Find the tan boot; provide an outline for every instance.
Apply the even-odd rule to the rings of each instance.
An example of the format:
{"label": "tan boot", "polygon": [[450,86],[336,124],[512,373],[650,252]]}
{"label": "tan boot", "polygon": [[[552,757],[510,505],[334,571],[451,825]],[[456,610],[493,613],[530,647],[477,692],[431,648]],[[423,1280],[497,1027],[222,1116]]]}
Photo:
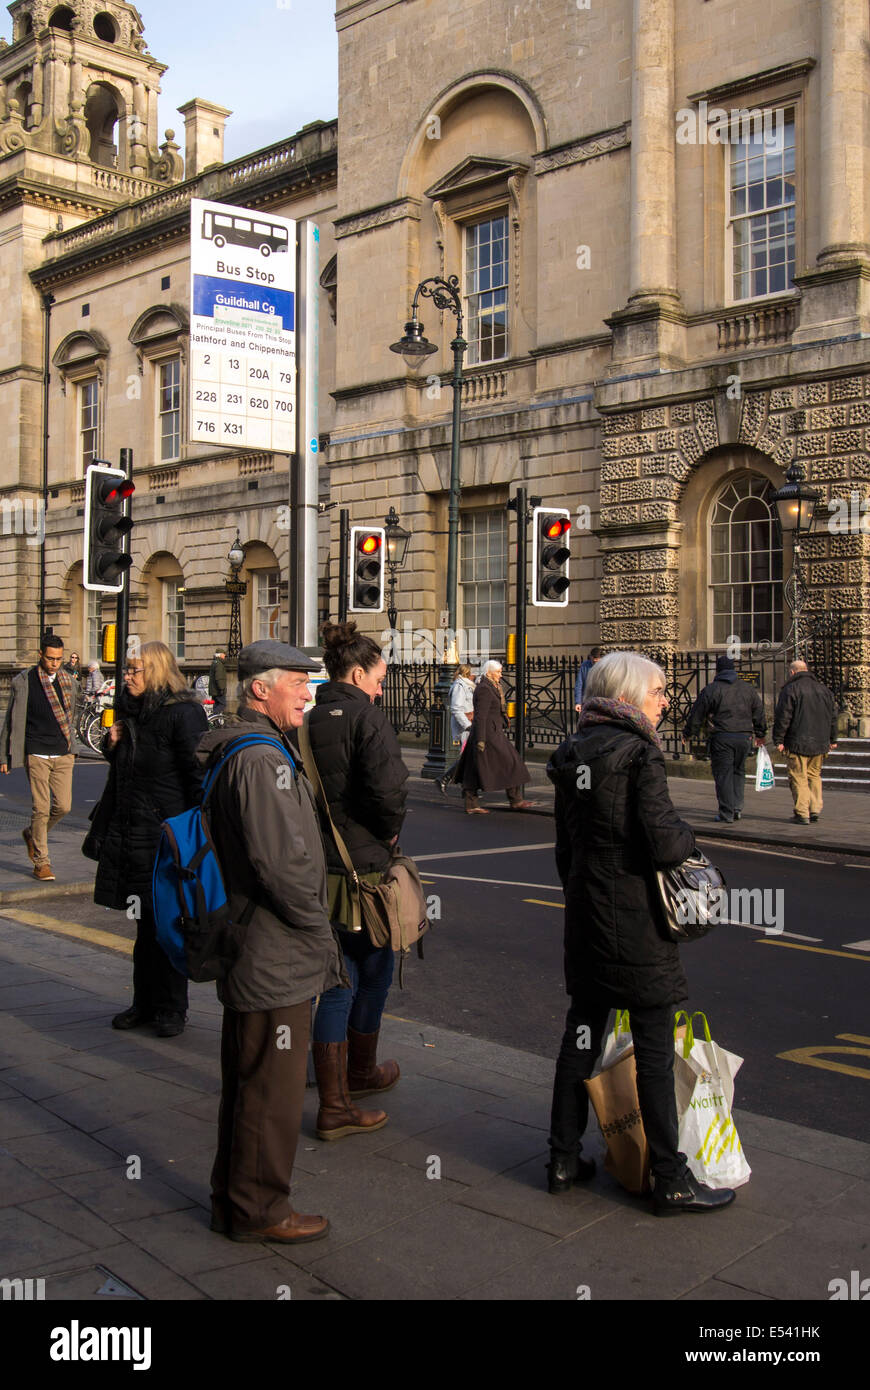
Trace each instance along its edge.
{"label": "tan boot", "polygon": [[387,1121],[386,1112],[361,1110],[351,1103],[347,1083],[347,1062],[348,1042],[339,1043],[311,1043],[320,1102],[316,1125],[316,1136],[322,1140],[332,1140],[381,1128]]}
{"label": "tan boot", "polygon": [[348,1086],[350,1097],[355,1098],[392,1089],[400,1078],[399,1066],[393,1059],[376,1066],[376,1059],[379,1031],[369,1034],[362,1034],[348,1027]]}

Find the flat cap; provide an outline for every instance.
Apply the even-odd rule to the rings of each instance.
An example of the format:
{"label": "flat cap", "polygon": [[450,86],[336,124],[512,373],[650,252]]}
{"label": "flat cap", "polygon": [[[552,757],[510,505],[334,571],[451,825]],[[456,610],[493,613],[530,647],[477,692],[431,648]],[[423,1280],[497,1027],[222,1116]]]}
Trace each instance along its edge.
{"label": "flat cap", "polygon": [[238,661],[238,676],[240,681],[272,669],[282,669],[305,672],[319,672],[322,668],[322,663],[311,659],[296,647],[273,640],[260,640],[246,646],[240,651]]}

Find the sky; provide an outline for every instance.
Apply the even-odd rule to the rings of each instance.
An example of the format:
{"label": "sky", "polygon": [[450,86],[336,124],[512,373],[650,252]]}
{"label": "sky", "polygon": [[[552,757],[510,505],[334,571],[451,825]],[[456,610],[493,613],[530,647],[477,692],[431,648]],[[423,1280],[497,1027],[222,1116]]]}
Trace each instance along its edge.
{"label": "sky", "polygon": [[[226,126],[224,158],[228,161],[287,137],[312,120],[332,120],[337,114],[337,41],[332,0],[137,0],[150,53],[159,61],[169,65],[162,82],[159,103],[160,141],[167,126],[174,129],[183,152],[183,118],[177,114],[178,106],[197,96],[233,110]],[[11,17],[3,9],[0,21],[0,34],[11,40]]]}

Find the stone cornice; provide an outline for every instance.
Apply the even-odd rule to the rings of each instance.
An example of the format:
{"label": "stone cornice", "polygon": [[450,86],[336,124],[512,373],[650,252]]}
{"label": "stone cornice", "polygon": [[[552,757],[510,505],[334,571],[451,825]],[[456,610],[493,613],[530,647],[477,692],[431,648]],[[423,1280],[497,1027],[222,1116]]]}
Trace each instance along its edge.
{"label": "stone cornice", "polygon": [[774,67],[691,94],[686,98],[689,102],[696,103],[704,100],[710,103],[717,103],[786,82],[803,81],[816,65],[816,60],[810,57],[805,59]]}
{"label": "stone cornice", "polygon": [[545,150],[534,156],[533,167],[537,176],[609,154],[630,145],[630,121],[618,126]]}
{"label": "stone cornice", "polygon": [[573,339],[541,346],[530,349],[529,356],[532,360],[554,356],[576,351],[582,351],[601,346],[609,346],[612,341],[612,334],[608,332],[588,335]]}
{"label": "stone cornice", "polygon": [[360,234],[391,223],[408,219],[420,221],[420,200],[412,197],[408,197],[380,205],[336,219],[334,226],[336,240]]}

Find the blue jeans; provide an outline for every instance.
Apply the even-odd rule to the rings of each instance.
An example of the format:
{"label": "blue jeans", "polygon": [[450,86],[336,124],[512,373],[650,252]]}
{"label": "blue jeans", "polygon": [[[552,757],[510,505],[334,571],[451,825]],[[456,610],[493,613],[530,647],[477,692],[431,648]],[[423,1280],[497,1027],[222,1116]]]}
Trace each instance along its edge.
{"label": "blue jeans", "polygon": [[352,988],[335,987],[322,994],[315,1017],[312,1035],[313,1041],[323,1043],[346,1041],[348,1025],[359,1033],[368,1034],[378,1031],[394,971],[394,954],[390,946],[374,947],[365,932],[351,933],[342,931],[340,935],[345,965]]}

